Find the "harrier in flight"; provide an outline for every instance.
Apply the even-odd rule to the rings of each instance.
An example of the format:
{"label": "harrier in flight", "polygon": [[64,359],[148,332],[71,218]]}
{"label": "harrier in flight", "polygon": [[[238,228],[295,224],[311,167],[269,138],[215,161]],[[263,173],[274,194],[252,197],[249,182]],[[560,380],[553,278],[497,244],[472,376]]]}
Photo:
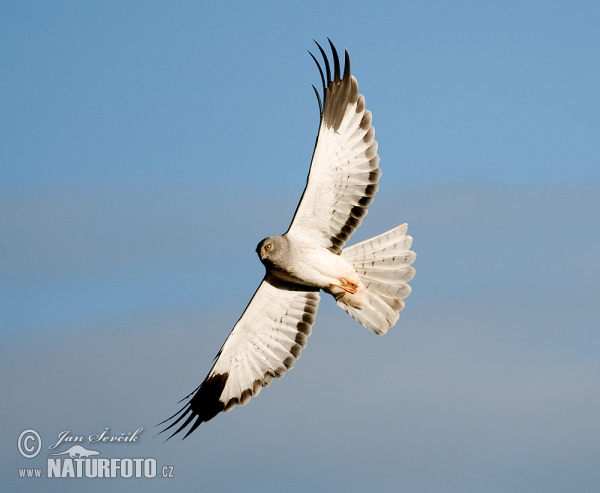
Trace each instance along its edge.
{"label": "harrier in flight", "polygon": [[185,406],[168,420],[174,420],[164,431],[176,427],[171,437],[189,427],[184,439],[201,424],[237,405],[244,405],[263,388],[292,368],[305,346],[315,320],[321,290],[333,296],[340,307],[361,324],[378,335],[383,335],[396,323],[410,289],[407,283],[413,278],[415,253],[410,250],[412,238],[406,234],[407,225],[403,224],[383,234],[346,248],[345,243],[360,224],[377,190],[380,170],[371,112],[365,109],[365,99],[358,91],[358,83],[350,71],[349,53],[346,49],[343,71],[335,46],[329,41],[332,50],[333,70],[324,49],[316,43],[323,58],[325,71],[313,55],[322,79],[323,98],[315,88],[321,115],[319,130],[305,189],[287,232],[280,236],[270,236],[258,244],[256,251],[266,270],[265,277],[219,352],[207,377],[187,398]]}

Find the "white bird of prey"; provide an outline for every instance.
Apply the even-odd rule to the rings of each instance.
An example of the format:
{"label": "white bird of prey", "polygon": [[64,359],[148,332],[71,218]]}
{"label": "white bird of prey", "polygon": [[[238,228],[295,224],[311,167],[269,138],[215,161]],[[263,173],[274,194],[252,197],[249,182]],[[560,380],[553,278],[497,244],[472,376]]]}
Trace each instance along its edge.
{"label": "white bird of prey", "polygon": [[290,226],[285,234],[266,238],[259,243],[256,250],[266,269],[266,274],[246,309],[221,348],[207,377],[198,388],[183,400],[189,399],[180,411],[163,422],[175,419],[164,431],[179,425],[169,438],[191,425],[184,438],[205,422],[237,405],[244,405],[274,378],[280,378],[293,366],[311,333],[320,298],[320,290],[333,295],[338,305],[364,326],[380,336],[396,323],[410,289],[407,282],[413,278],[415,271],[410,265],[417,256],[410,249],[412,238],[406,234],[407,225],[403,224],[385,233],[347,248],[342,247],[360,224],[377,190],[380,171],[371,113],[365,109],[365,99],[358,91],[357,80],[351,75],[349,55],[346,49],[343,76],[336,49],[329,39],[333,57],[333,78],[326,53],[317,42],[325,67],[325,74],[316,58],[310,53],[320,72],[323,88],[323,100],[315,87],[321,115],[319,130],[305,189]]}

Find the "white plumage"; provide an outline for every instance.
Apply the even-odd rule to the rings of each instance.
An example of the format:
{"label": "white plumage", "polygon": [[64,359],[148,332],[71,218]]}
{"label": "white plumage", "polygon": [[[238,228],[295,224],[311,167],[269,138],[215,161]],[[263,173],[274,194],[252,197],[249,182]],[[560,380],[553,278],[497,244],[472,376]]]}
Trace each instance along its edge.
{"label": "white plumage", "polygon": [[405,223],[385,233],[342,250],[342,257],[350,263],[365,286],[368,297],[368,306],[360,310],[338,300],[338,304],[354,318],[366,327],[379,335],[385,334],[389,328],[395,324],[399,317],[399,313],[404,307],[403,299],[410,294],[412,288],[406,283],[414,277],[415,270],[411,265],[417,255],[409,250],[412,243],[412,238],[406,234],[407,224]]}
{"label": "white plumage", "polygon": [[377,190],[380,171],[371,113],[365,109],[365,98],[358,93],[358,83],[350,73],[349,55],[346,50],[343,77],[335,46],[329,41],[333,55],[333,76],[325,51],[317,44],[325,64],[325,74],[314,56],[323,82],[323,101],[315,88],[321,111],[321,120],[306,187],[288,231],[284,235],[266,238],[257,246],[257,252],[266,269],[266,275],[249,304],[222,347],[209,374],[199,387],[188,396],[189,400],[181,410],[169,419],[177,418],[166,429],[181,423],[172,436],[191,425],[185,436],[220,412],[242,405],[291,368],[299,357],[312,330],[322,290],[334,296],[338,304],[355,319],[376,334],[383,335],[396,323],[410,289],[407,283],[415,274],[411,264],[416,256],[410,249],[412,241],[404,224],[378,236],[344,249],[345,243],[361,222]]}
{"label": "white plumage", "polygon": [[287,370],[291,368],[305,346],[316,314],[320,297],[318,291],[310,292],[281,289],[274,283],[263,281],[244,313],[235,326],[227,341],[227,351],[221,352],[211,373],[216,374],[230,373],[220,398],[226,404],[223,410],[227,411],[237,404],[245,404],[250,397],[258,394],[263,386],[268,386],[273,377],[280,378]]}

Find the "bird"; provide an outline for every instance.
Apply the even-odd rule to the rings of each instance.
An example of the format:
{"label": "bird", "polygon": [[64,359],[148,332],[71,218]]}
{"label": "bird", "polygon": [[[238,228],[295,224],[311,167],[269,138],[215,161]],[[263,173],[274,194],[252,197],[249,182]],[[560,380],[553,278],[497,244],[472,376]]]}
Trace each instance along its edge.
{"label": "bird", "polygon": [[267,237],[258,244],[256,251],[266,271],[264,278],[218,353],[206,378],[195,390],[183,399],[186,403],[179,411],[159,424],[171,423],[159,433],[174,429],[169,438],[185,431],[184,439],[202,424],[238,405],[244,405],[274,378],[280,378],[291,369],[305,347],[316,317],[321,291],[333,296],[337,304],[358,322],[376,334],[383,335],[396,323],[411,288],[408,284],[416,272],[411,265],[416,258],[405,223],[377,236],[345,248],[346,242],[361,223],[379,187],[380,169],[371,112],[365,108],[365,98],[359,93],[357,79],[351,74],[349,53],[345,48],[343,73],[337,49],[328,37],[333,66],[321,45],[315,41],[323,61],[325,70],[314,55],[309,51],[320,73],[323,97],[313,84],[320,112],[320,123],[306,185],[288,230],[283,235]]}

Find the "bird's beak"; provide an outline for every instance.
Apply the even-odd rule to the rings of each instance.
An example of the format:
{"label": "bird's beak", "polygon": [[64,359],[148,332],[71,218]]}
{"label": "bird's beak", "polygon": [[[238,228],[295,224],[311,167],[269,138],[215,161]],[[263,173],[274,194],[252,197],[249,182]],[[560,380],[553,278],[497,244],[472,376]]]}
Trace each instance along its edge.
{"label": "bird's beak", "polygon": [[261,252],[259,253],[261,260],[265,260],[264,259],[266,255],[267,254],[263,251],[265,250],[261,250]]}

